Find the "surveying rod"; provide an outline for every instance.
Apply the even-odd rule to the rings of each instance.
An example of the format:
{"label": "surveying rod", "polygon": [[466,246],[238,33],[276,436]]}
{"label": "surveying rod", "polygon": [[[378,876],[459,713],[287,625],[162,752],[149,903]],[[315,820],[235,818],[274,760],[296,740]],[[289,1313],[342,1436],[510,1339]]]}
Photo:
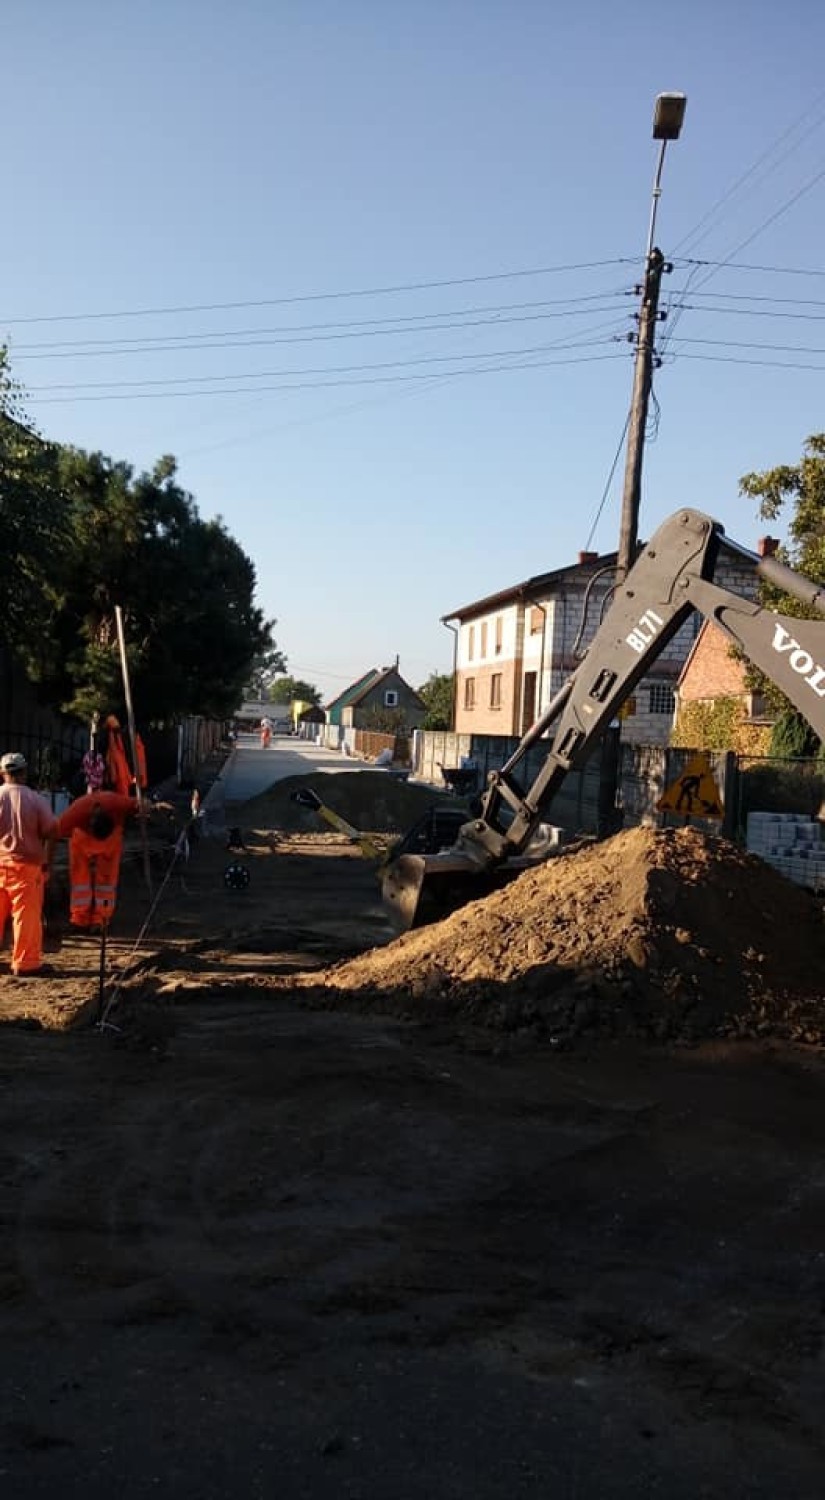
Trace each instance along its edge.
{"label": "surveying rod", "polygon": [[145,821],[142,815],[143,809],[142,795],[139,777],[139,764],[137,750],[137,740],[124,633],[122,610],[120,606],[116,604],[115,612],[120,653],[123,682],[133,766],[134,770],[136,795],[141,836],[145,880],[151,896],[152,886],[148,842]]}

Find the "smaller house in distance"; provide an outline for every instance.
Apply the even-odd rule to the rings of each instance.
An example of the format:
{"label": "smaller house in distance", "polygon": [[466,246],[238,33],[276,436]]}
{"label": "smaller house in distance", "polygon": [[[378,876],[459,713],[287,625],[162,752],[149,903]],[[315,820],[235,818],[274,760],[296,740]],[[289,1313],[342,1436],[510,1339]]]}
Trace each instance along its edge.
{"label": "smaller house in distance", "polygon": [[397,666],[374,669],[358,679],[326,706],[326,743],[336,745],[344,739],[347,730],[361,730],[388,733],[405,733],[421,726],[426,714],[426,706],[413,688],[401,675]]}
{"label": "smaller house in distance", "polygon": [[275,733],[288,733],[291,727],[291,713],[289,704],[274,704],[267,700],[245,700],[236,712],[234,719],[237,728],[244,731],[257,731],[264,716],[269,718]]}

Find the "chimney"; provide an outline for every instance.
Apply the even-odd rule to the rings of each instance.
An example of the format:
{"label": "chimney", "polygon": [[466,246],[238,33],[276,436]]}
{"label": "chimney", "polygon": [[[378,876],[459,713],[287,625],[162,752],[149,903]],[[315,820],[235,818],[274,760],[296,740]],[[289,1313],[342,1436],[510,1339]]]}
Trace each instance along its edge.
{"label": "chimney", "polygon": [[780,539],[769,536],[761,537],[757,542],[757,551],[759,556],[763,558],[774,556],[780,544]]}
{"label": "chimney", "polygon": [[597,561],[600,553],[592,551],[580,551],[578,554],[578,561],[579,565]]}

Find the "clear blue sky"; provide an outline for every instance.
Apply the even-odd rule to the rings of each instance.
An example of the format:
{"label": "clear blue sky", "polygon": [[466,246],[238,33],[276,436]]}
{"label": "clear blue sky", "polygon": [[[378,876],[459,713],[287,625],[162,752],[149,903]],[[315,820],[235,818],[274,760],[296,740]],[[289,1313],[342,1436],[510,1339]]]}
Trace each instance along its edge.
{"label": "clear blue sky", "polygon": [[[6,5],[4,91],[6,134],[0,323],[32,417],[45,434],[146,467],[166,451],[179,456],[181,479],[207,518],[218,513],[255,562],[262,604],[293,670],[331,696],[367,669],[399,659],[414,685],[451,665],[451,637],[438,620],[453,607],[569,561],[587,543],[630,403],[633,351],[614,338],[632,329],[657,150],[650,135],[655,94],[683,90],[689,97],[682,139],[668,148],[656,239],[674,260],[666,361],[655,382],[662,420],[646,454],[641,534],[683,503],[709,510],[746,544],[764,530],[737,486],[742,472],[798,458],[806,435],[825,428],[825,174],[825,9],[811,0],[704,0],[659,8],[644,0],[543,0],[291,0],[142,0],[45,0],[28,7]],[[621,461],[594,538],[602,552],[616,546],[622,477]],[[723,261],[754,235],[726,267],[691,268],[684,257]],[[457,284],[378,294],[369,290],[447,280]]]}

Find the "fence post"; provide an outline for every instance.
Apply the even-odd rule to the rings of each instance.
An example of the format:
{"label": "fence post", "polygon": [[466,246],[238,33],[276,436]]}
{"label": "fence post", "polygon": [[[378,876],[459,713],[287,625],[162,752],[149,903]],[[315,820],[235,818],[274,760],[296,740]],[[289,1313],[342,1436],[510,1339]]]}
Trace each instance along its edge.
{"label": "fence post", "polygon": [[[608,837],[619,830],[623,822],[623,812],[617,805],[617,794],[619,786],[620,744],[620,728],[610,727],[602,738],[601,750],[597,812],[597,838]],[[581,796],[584,772],[583,767],[580,773],[579,800]]]}
{"label": "fence post", "polygon": [[726,751],[724,760],[722,793],[723,815],[721,830],[723,836],[733,840],[737,837],[739,817],[738,797],[739,787],[738,755],[733,751]]}

